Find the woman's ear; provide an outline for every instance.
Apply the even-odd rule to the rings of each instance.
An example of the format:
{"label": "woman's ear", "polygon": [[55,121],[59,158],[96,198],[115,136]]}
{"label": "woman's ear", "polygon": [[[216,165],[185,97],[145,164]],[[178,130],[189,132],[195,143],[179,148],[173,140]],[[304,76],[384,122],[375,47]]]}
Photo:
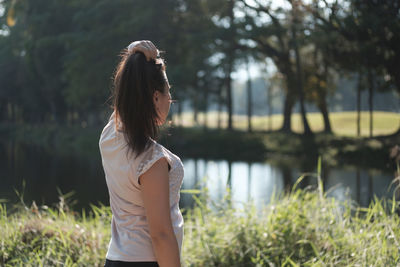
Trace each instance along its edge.
{"label": "woman's ear", "polygon": [[155,103],[159,101],[158,100],[160,92],[156,90],[155,91],[153,95],[153,100]]}

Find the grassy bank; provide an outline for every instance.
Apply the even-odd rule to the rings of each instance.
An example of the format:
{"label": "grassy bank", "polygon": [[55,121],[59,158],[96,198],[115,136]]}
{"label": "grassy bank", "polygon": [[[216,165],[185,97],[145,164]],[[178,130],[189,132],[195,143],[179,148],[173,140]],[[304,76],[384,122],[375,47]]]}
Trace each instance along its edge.
{"label": "grassy bank", "polygon": [[183,128],[178,127],[169,129],[169,134],[164,134],[161,142],[181,157],[194,158],[222,159],[234,161],[257,161],[274,160],[292,167],[309,163],[317,162],[318,156],[322,156],[325,166],[347,165],[391,171],[395,166],[389,157],[390,149],[397,144],[400,144],[400,135],[382,138],[356,138],[320,133],[308,138],[296,133],[289,133],[275,132],[263,133],[259,132],[249,133],[242,131],[233,131],[210,129],[206,131],[201,127]]}
{"label": "grassy bank", "polygon": [[[188,158],[198,158],[221,159],[236,161],[263,161],[272,157],[279,157],[279,162],[284,158],[293,157],[297,159],[312,158],[314,163],[319,155],[323,156],[326,165],[346,164],[381,169],[388,168],[388,156],[390,148],[400,143],[400,135],[388,137],[378,137],[374,138],[347,136],[343,133],[355,132],[355,113],[332,113],[331,116],[334,134],[328,134],[317,132],[312,138],[307,138],[298,133],[267,132],[257,131],[250,133],[244,132],[245,126],[236,128],[238,121],[245,119],[235,115],[235,131],[212,128],[216,118],[215,114],[210,114],[210,128],[206,130],[200,126],[195,126],[190,122],[191,114],[184,114],[185,124],[189,127],[179,127],[174,124],[163,132],[160,142],[180,156]],[[92,127],[45,125],[0,125],[0,135],[7,141],[6,145],[10,147],[13,143],[17,145],[24,144],[33,145],[59,155],[68,154],[85,159],[99,156],[98,141],[103,126]],[[400,118],[399,114],[392,113],[374,112],[376,132],[391,134],[397,129]],[[313,127],[321,127],[322,123],[317,120],[318,114],[309,114],[310,122]],[[265,115],[264,117],[254,117],[255,125],[261,122],[265,124],[268,119]],[[362,133],[366,132],[369,125],[364,122],[367,114],[363,113]],[[299,115],[293,114],[293,124],[299,124]],[[275,114],[272,119],[279,121],[283,117]],[[13,152],[16,148],[9,148]]]}
{"label": "grassy bank", "polygon": [[[257,208],[250,204],[244,204],[242,208],[234,208],[229,198],[220,203],[210,203],[206,192],[196,196],[197,206],[185,212],[185,235],[182,255],[186,266],[218,266],[223,267],[246,266],[395,266],[400,260],[400,235],[398,205],[395,201],[377,199],[367,208],[359,208],[348,202],[341,203],[327,196],[320,189],[308,190],[295,189],[284,196],[276,197],[268,206]],[[0,205],[0,266],[102,266],[110,235],[110,208],[94,206],[90,214],[78,214],[69,210],[62,197],[60,204],[55,208],[18,205],[13,210],[7,211],[4,205]]]}
{"label": "grassy bank", "polygon": [[[351,111],[346,112],[333,112],[329,114],[332,129],[334,134],[338,136],[355,137],[357,132],[356,119],[358,113]],[[373,135],[389,135],[396,131],[400,125],[400,114],[391,112],[375,111],[373,114]],[[279,114],[275,114],[270,117],[266,116],[252,116],[252,126],[255,131],[277,131],[282,125],[283,119],[283,115]],[[323,122],[321,113],[308,113],[307,116],[311,129],[316,132],[323,132]],[[177,125],[188,127],[194,127],[196,124],[193,119],[193,112],[184,112],[181,118],[173,115],[173,122]],[[361,136],[365,137],[369,136],[369,112],[363,111],[361,114],[360,126],[361,130]],[[238,130],[247,130],[247,117],[244,115],[233,115],[233,127]],[[303,128],[300,114],[293,114],[291,124],[292,128],[295,133],[303,133]],[[207,120],[209,128],[216,128],[218,119],[217,112],[209,112],[207,116]],[[221,112],[221,127],[226,129],[227,123],[227,112]],[[203,124],[205,117],[205,113],[198,113],[198,123]]]}

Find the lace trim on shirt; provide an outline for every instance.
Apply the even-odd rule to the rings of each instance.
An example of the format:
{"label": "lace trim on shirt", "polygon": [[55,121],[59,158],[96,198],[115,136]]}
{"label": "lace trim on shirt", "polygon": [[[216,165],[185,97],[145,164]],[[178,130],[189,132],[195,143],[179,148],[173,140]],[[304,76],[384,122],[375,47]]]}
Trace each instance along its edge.
{"label": "lace trim on shirt", "polygon": [[170,169],[171,160],[170,160],[168,155],[160,148],[157,146],[154,150],[152,157],[149,159],[145,160],[139,164],[138,168],[137,169],[137,177],[141,176],[144,173],[151,168],[152,165],[160,159],[164,157],[166,158]]}

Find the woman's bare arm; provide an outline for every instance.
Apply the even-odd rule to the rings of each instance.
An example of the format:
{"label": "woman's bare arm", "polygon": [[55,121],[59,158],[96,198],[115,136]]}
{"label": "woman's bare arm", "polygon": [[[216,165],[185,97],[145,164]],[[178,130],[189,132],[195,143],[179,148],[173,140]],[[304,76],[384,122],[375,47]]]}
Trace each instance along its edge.
{"label": "woman's bare arm", "polygon": [[146,40],[142,40],[140,41],[135,41],[131,43],[128,47],[128,50],[132,52],[133,53],[138,52],[142,52],[145,56],[148,62],[149,61],[152,59],[156,59],[156,58],[159,54],[159,52],[155,45],[150,41]]}
{"label": "woman's bare arm", "polygon": [[162,158],[152,165],[152,167],[139,177],[146,214],[153,245],[157,260],[160,267],[180,267],[180,260],[178,244],[173,229],[170,215],[169,190],[168,164],[166,158]]}

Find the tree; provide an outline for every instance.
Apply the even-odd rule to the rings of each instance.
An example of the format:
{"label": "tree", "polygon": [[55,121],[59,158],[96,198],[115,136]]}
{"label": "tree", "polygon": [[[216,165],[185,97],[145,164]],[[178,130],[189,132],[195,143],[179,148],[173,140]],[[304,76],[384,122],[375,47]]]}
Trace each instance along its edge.
{"label": "tree", "polygon": [[[342,56],[336,57],[336,61],[342,67],[346,69],[350,68],[361,75],[366,74],[369,93],[370,119],[370,136],[372,136],[373,95],[376,85],[374,81],[378,77],[385,77],[385,83],[395,85],[396,89],[400,92],[400,50],[400,38],[398,34],[400,27],[400,3],[394,0],[390,0],[383,3],[373,0],[348,0],[340,5],[338,2],[328,3],[325,0],[322,7],[318,1],[314,1],[314,4],[309,6],[309,9],[318,20],[319,26],[336,33],[340,36],[332,47],[333,52]],[[388,88],[391,86],[386,85],[381,88]],[[339,44],[338,39],[345,41]],[[359,87],[362,80],[360,79]]]}
{"label": "tree", "polygon": [[[208,109],[211,94],[215,92],[214,72],[216,68],[215,64],[211,63],[209,59],[213,54],[216,48],[214,40],[217,36],[218,29],[212,21],[215,11],[210,6],[210,1],[206,0],[195,0],[183,2],[177,14],[178,19],[176,23],[177,26],[179,46],[177,52],[177,60],[172,68],[178,67],[181,71],[174,76],[179,82],[180,88],[180,94],[183,98],[185,94],[190,96],[194,111],[194,121],[198,123],[197,115],[199,111]],[[176,50],[178,47],[171,47],[171,50]],[[181,90],[183,88],[187,88],[187,90]]]}
{"label": "tree", "polygon": [[[1,57],[6,60],[7,68],[13,67],[12,75],[5,78],[13,82],[9,84],[9,88],[15,91],[16,97],[11,105],[13,112],[17,110],[20,115],[20,120],[43,121],[46,116],[56,122],[63,122],[65,111],[65,104],[62,96],[61,91],[65,84],[60,78],[62,71],[62,60],[65,50],[61,38],[59,38],[58,33],[68,27],[65,23],[68,19],[69,9],[57,2],[48,3],[43,0],[34,2],[30,1],[4,1],[2,4],[5,9],[4,17],[6,15],[8,23],[12,22],[11,25],[2,25],[2,28],[7,28],[7,34],[2,36],[4,44],[2,47],[4,53]],[[64,13],[62,17],[58,14],[62,9]],[[10,53],[7,57],[7,48]],[[12,61],[7,61],[7,58]]]}
{"label": "tree", "polygon": [[[224,1],[218,0],[220,1],[210,1],[210,6],[213,11],[214,9],[214,22],[219,29],[218,34],[219,38],[216,39],[216,54],[220,56],[218,65],[220,66],[220,69],[224,75],[224,86],[226,94],[226,104],[228,112],[228,129],[231,130],[233,129],[232,83],[232,79],[231,75],[235,68],[235,64],[239,54],[241,51],[241,47],[239,44],[239,39],[243,36],[239,36],[238,31],[238,21],[235,15],[235,10],[237,7],[237,0],[232,0]],[[219,101],[221,104],[223,97],[223,93],[219,91]]]}
{"label": "tree", "polygon": [[[303,90],[302,82],[303,76],[300,59],[301,55],[298,45],[298,31],[295,24],[301,24],[300,17],[297,8],[297,3],[293,3],[292,10],[286,10],[281,7],[275,9],[271,7],[271,2],[263,3],[256,1],[256,5],[252,5],[243,0],[242,3],[246,9],[246,27],[249,29],[247,38],[255,42],[257,51],[266,57],[271,58],[279,71],[285,78],[285,95],[283,115],[284,117],[283,124],[281,128],[282,131],[291,131],[291,116],[293,108],[297,98],[300,97],[300,102],[305,134],[312,134],[305,114]],[[261,17],[268,18],[268,22],[263,24],[260,20]],[[291,57],[294,51],[295,58]]]}
{"label": "tree", "polygon": [[247,112],[248,128],[248,132],[252,132],[252,125],[251,121],[252,117],[252,85],[250,72],[248,58],[246,61],[247,77],[248,75],[247,82],[247,104]]}
{"label": "tree", "polygon": [[291,31],[292,39],[291,41],[295,56],[296,73],[297,81],[297,86],[296,86],[300,102],[300,108],[302,120],[303,121],[304,133],[306,136],[313,135],[307,119],[306,114],[304,102],[304,98],[303,79],[303,73],[301,63],[301,58],[298,46],[298,39],[297,35],[298,29],[297,30],[298,25],[301,25],[299,10],[299,6],[302,1],[296,0],[289,0],[291,7]]}

